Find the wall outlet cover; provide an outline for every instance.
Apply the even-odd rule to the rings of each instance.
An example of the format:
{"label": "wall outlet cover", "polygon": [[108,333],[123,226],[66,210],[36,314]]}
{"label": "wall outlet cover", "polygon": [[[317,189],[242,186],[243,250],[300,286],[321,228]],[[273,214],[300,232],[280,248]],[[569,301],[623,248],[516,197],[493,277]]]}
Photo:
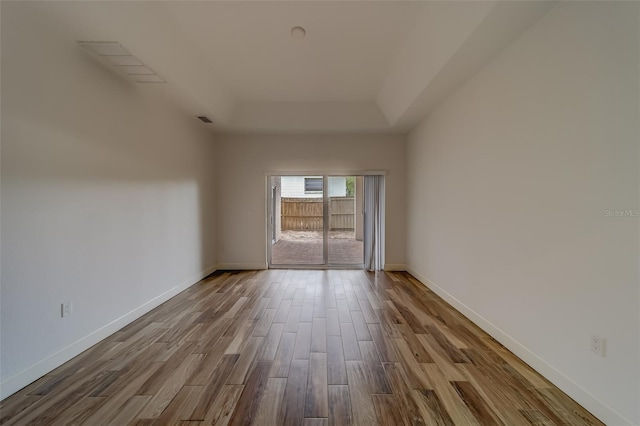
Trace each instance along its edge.
{"label": "wall outlet cover", "polygon": [[605,357],[605,349],[606,341],[605,339],[601,337],[596,335],[592,335],[591,338],[591,351],[603,357]]}

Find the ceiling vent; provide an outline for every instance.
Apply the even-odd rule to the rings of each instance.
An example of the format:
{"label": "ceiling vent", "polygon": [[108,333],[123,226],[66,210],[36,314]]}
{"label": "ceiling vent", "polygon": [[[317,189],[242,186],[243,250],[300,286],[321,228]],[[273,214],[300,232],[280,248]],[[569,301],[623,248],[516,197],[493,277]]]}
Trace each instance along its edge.
{"label": "ceiling vent", "polygon": [[123,47],[123,46],[117,42],[87,41],[79,41],[78,44],[100,58],[101,61],[111,66],[112,68],[139,83],[163,83],[166,81]]}
{"label": "ceiling vent", "polygon": [[210,119],[206,116],[198,116],[198,120],[199,118],[202,122],[207,123],[212,123],[212,120]]}

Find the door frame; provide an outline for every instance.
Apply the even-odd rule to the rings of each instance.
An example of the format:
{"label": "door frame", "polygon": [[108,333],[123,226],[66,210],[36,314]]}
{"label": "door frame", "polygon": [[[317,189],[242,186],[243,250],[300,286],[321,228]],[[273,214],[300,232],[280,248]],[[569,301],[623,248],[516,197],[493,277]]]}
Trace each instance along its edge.
{"label": "door frame", "polygon": [[[265,181],[266,229],[267,257],[266,261],[268,269],[364,269],[364,257],[361,264],[335,264],[329,263],[328,248],[328,237],[330,216],[327,213],[329,209],[328,182],[328,178],[332,176],[355,176],[378,175],[387,175],[386,171],[294,171],[271,171],[265,173]],[[281,176],[323,176],[323,264],[272,264],[272,251],[275,220],[273,209],[274,204],[271,178]]]}

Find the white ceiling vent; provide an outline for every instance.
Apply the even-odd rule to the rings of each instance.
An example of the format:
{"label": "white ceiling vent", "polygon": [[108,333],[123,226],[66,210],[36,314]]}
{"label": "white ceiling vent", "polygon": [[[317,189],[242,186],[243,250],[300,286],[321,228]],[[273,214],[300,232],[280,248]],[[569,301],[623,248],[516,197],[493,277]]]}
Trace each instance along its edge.
{"label": "white ceiling vent", "polygon": [[117,42],[87,41],[78,41],[80,45],[97,56],[105,63],[112,66],[117,71],[140,83],[161,83],[166,81],[140,60],[134,56],[121,45]]}

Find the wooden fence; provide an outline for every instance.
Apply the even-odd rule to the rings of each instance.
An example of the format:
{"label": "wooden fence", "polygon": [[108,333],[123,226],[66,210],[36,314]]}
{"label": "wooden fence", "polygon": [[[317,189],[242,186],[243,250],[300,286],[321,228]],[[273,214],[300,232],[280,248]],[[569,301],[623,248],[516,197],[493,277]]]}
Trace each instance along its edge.
{"label": "wooden fence", "polygon": [[281,212],[282,217],[281,226],[282,230],[323,230],[323,203],[322,199],[314,198],[283,198],[281,200],[282,207]]}
{"label": "wooden fence", "polygon": [[332,197],[329,199],[330,213],[330,230],[353,230],[355,227],[354,215],[355,209],[355,201],[353,197]]}
{"label": "wooden fence", "polygon": [[[281,198],[281,230],[323,230],[323,200],[320,198]],[[355,227],[354,217],[355,209],[354,197],[330,197],[329,201],[330,211],[330,230],[353,230]]]}

